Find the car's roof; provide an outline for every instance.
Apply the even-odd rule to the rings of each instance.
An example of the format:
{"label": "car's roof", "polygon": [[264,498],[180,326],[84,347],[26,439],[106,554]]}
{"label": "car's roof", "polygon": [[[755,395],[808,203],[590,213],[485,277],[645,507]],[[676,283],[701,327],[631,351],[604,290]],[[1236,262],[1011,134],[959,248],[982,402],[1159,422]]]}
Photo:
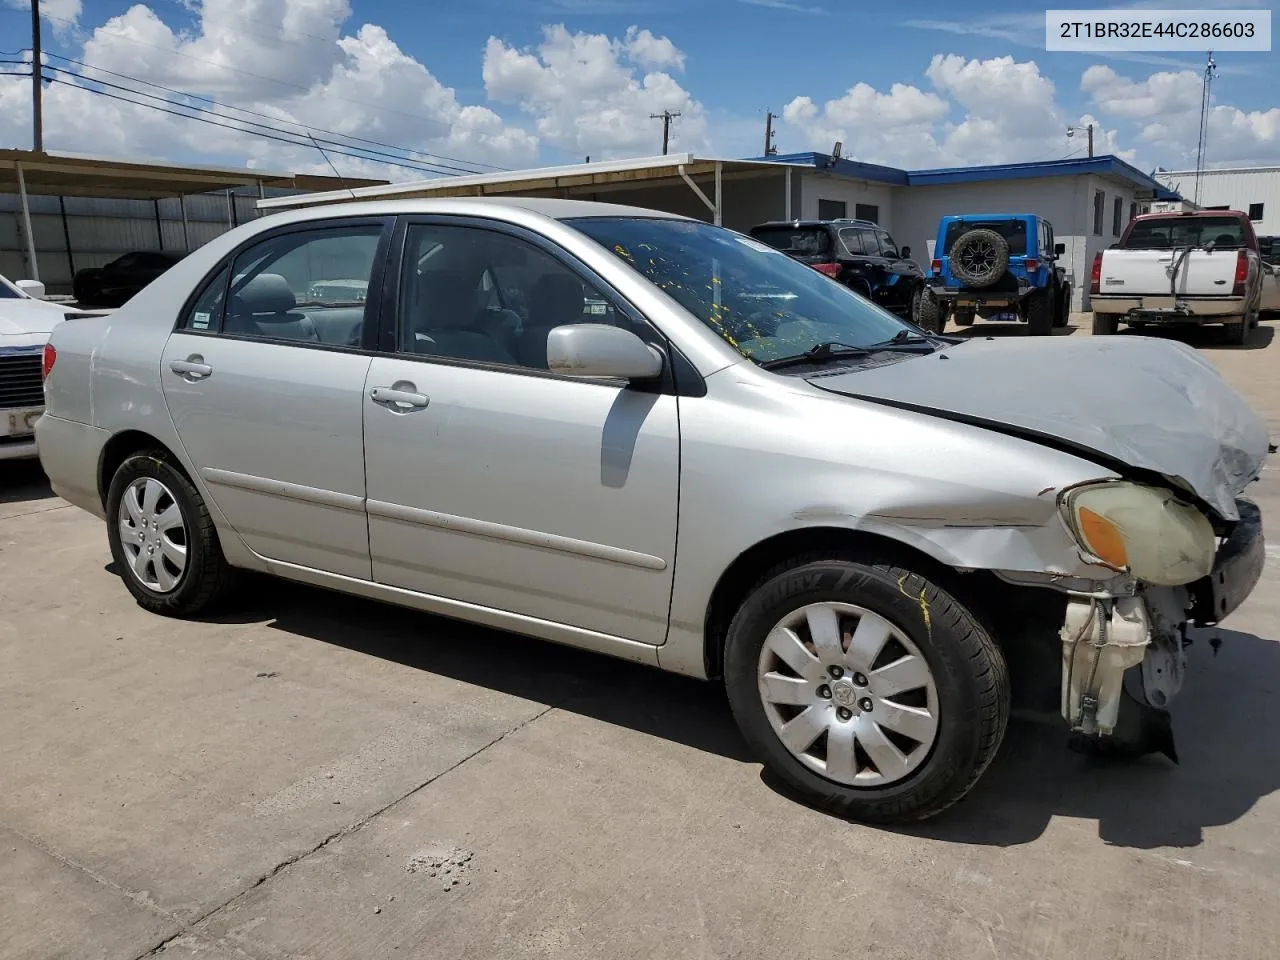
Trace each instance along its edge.
{"label": "car's roof", "polygon": [[965,213],[967,214],[947,215],[941,218],[945,221],[984,220],[1017,219],[1045,219],[1036,214],[1028,213]]}
{"label": "car's roof", "polygon": [[627,217],[687,220],[691,218],[664,211],[613,203],[553,198],[515,197],[462,197],[458,198],[418,198],[365,201],[356,200],[283,210],[269,215],[273,222],[344,216],[384,216],[398,214],[414,214],[474,212],[501,216],[503,212],[529,212],[556,220],[595,217]]}
{"label": "car's roof", "polygon": [[769,221],[755,225],[752,230],[764,228],[785,227],[797,228],[801,227],[832,226],[859,226],[884,229],[873,221],[853,218],[835,218],[831,219],[801,219]]}

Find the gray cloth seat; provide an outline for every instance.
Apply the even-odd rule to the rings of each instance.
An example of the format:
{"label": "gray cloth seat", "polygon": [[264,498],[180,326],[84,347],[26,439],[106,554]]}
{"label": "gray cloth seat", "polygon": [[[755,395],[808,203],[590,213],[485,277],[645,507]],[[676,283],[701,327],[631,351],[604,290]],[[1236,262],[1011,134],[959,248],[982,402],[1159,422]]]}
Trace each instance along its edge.
{"label": "gray cloth seat", "polygon": [[252,278],[232,296],[228,313],[223,326],[224,333],[318,342],[319,338],[314,326],[306,314],[296,310],[296,298],[284,277],[278,274],[263,273]]}
{"label": "gray cloth seat", "polygon": [[584,284],[570,273],[557,272],[544,275],[535,284],[529,299],[529,321],[520,333],[518,347],[520,361],[526,366],[538,369],[547,369],[547,338],[553,328],[567,324],[582,322],[584,305]]}
{"label": "gray cloth seat", "polygon": [[478,323],[476,296],[479,279],[467,270],[432,271],[418,278],[407,327],[413,338],[411,347],[416,352],[481,362],[514,364],[517,360],[495,332]]}

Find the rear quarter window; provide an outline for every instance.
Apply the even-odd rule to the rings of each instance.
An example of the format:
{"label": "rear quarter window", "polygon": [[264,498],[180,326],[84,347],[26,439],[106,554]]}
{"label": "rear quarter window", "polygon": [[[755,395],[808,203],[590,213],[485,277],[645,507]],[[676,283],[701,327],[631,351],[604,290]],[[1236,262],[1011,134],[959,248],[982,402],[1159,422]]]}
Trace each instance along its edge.
{"label": "rear quarter window", "polygon": [[826,255],[831,252],[831,241],[828,231],[820,227],[785,227],[758,228],[750,232],[754,238],[780,251],[790,254],[804,256]]}

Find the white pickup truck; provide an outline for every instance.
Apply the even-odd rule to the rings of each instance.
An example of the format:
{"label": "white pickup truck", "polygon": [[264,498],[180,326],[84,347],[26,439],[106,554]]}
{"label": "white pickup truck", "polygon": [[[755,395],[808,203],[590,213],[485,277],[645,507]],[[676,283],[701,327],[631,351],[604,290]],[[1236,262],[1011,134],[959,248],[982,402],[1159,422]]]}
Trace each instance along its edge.
{"label": "white pickup truck", "polygon": [[1093,262],[1090,289],[1094,335],[1115,334],[1121,321],[1137,328],[1149,324],[1224,324],[1229,343],[1245,344],[1261,310],[1274,308],[1269,301],[1280,294],[1280,275],[1260,258],[1258,241],[1247,215],[1237,211],[1216,210],[1143,215],[1132,219],[1117,244],[1097,254]]}

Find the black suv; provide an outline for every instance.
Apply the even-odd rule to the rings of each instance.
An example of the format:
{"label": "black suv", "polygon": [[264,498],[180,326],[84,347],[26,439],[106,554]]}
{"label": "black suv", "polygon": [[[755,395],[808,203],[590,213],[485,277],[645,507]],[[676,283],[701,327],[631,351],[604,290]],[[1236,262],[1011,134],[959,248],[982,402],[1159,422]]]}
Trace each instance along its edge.
{"label": "black suv", "polygon": [[910,258],[910,246],[899,249],[887,230],[872,221],[849,219],[830,220],[801,220],[768,222],[753,227],[749,232],[752,237],[832,277],[881,306],[909,320],[917,318],[924,277],[921,267]]}

